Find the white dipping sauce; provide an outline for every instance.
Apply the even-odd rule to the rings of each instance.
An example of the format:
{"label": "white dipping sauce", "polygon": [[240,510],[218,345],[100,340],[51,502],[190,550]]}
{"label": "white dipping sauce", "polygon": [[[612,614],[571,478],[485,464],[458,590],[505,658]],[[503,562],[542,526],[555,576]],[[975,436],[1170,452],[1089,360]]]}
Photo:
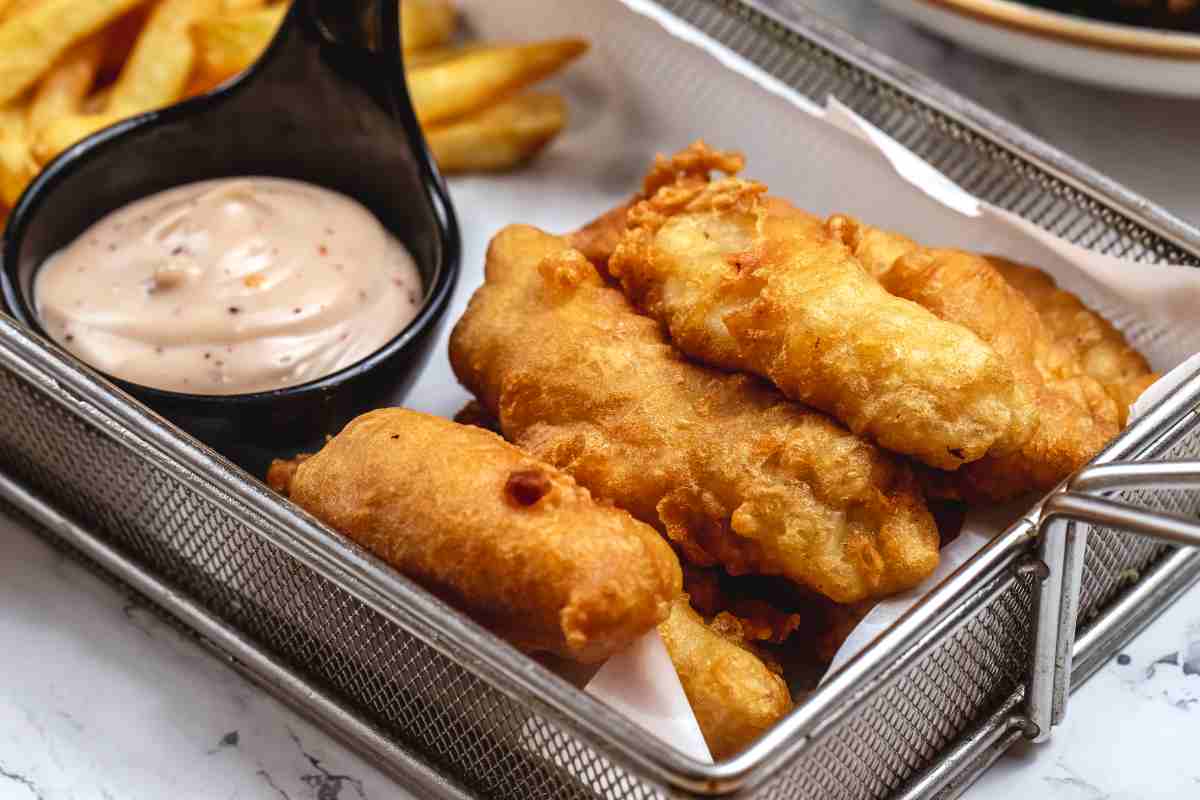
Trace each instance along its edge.
{"label": "white dipping sauce", "polygon": [[213,180],[180,186],[142,199],[104,217],[40,268],[34,298],[44,327],[57,342],[94,367],[128,381],[165,390],[202,394],[234,394],[278,389],[317,379],[357,362],[385,345],[413,319],[422,301],[421,280],[412,257],[366,208],[348,197],[311,184],[283,179],[257,177]]}

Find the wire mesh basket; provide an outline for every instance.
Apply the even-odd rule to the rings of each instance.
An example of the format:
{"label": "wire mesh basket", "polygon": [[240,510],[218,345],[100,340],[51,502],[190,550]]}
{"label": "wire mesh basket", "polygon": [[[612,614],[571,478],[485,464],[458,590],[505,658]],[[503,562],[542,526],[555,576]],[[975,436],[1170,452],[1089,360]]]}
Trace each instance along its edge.
{"label": "wire mesh basket", "polygon": [[[238,667],[431,797],[640,798],[725,794],[748,797],[861,799],[952,795],[1017,737],[1041,734],[1025,709],[1045,565],[1037,559],[1038,508],[992,543],[750,749],[717,765],[702,764],[643,734],[630,722],[533,663],[202,448],[65,356],[0,316],[0,494],[47,535],[59,538],[178,618]],[[659,5],[810,99],[835,96],[976,195],[1084,246],[1143,261],[1200,265],[1200,234],[1040,143],[779,0],[661,0]],[[1090,531],[1078,597],[1080,637],[1053,643],[1073,653],[1078,681],[1129,633],[1200,575],[1200,561],[1187,551],[1103,527]],[[1192,380],[1122,435],[1096,462],[1190,459],[1200,454],[1194,407],[1200,400],[1200,380]],[[1193,516],[1200,507],[1200,494],[1180,489],[1125,489],[1112,496],[1143,507]]]}

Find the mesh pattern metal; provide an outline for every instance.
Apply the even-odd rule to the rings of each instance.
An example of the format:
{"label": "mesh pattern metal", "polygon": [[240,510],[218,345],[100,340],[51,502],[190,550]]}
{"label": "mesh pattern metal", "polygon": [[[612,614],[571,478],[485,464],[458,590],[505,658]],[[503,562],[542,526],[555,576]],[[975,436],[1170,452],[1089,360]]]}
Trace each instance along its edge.
{"label": "mesh pattern metal", "polygon": [[[0,465],[169,584],[203,603],[209,610],[396,741],[422,753],[485,795],[525,799],[598,797],[624,800],[666,796],[663,790],[595,751],[562,723],[548,719],[460,667],[261,538],[234,500],[212,502],[72,414],[43,394],[55,389],[24,383],[0,364]],[[1010,152],[810,41],[729,0],[664,0],[663,5],[808,97],[820,102],[831,93],[975,194],[1015,212],[1072,241],[1118,255],[1145,260],[1200,264],[1200,260]],[[794,798],[883,798],[936,760],[940,752],[1009,697],[1023,681],[1029,638],[1030,587],[1018,582],[886,689],[844,719],[752,795]],[[1104,531],[1094,534],[1088,556],[1084,603],[1088,610],[1101,609],[1128,578],[1162,555],[1158,548]],[[1151,506],[1194,512],[1182,496],[1129,497]],[[1193,455],[1200,445],[1191,439],[1172,454]]]}
{"label": "mesh pattern metal", "polygon": [[0,466],[85,526],[103,532],[108,542],[182,591],[199,599],[220,617],[390,735],[442,765],[488,796],[523,798],[650,798],[655,790],[557,727],[431,648],[261,538],[232,507],[220,507],[154,467],[9,372],[0,374]]}
{"label": "mesh pattern metal", "polygon": [[[1124,590],[1137,582],[1141,573],[1175,550],[1173,546],[1161,544],[1150,539],[1104,528],[1096,528],[1089,533],[1080,603],[1080,620],[1085,623],[1098,614]],[[1137,506],[1188,516],[1200,514],[1200,493],[1192,491],[1156,489],[1124,491],[1116,494],[1116,499]],[[1163,460],[1185,460],[1200,457],[1200,428],[1193,428],[1155,458]]]}
{"label": "mesh pattern metal", "polygon": [[1070,241],[1111,255],[1150,262],[1200,265],[1200,256],[1181,249],[1013,152],[930,107],[894,85],[863,71],[838,55],[734,0],[660,0],[660,4],[819,104],[831,94],[931,164],[975,196],[1013,212]]}
{"label": "mesh pattern metal", "polygon": [[938,754],[979,721],[980,714],[998,709],[1025,680],[1029,646],[1032,593],[1030,583],[1019,580],[967,624],[933,650],[891,686],[882,692],[764,787],[757,796],[773,798],[834,798],[841,800],[882,800],[895,792],[936,759]]}

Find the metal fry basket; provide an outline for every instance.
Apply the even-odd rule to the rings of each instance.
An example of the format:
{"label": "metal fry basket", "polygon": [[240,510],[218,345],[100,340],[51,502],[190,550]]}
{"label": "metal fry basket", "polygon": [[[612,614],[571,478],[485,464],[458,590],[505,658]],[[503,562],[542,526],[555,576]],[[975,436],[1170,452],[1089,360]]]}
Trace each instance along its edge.
{"label": "metal fry basket", "polygon": [[[866,799],[954,796],[1019,737],[1044,738],[1062,715],[1069,691],[1200,575],[1200,554],[1177,545],[1198,544],[1200,465],[1185,462],[1200,455],[1200,374],[1193,377],[1124,433],[1066,488],[1051,495],[987,547],[745,753],[713,766],[693,761],[546,671],[280,499],[7,318],[0,316],[0,494],[7,508],[152,600],[244,672],[426,796],[628,799],[723,794],[741,797]],[[1200,233],[987,113],[941,89],[782,0],[659,0],[663,8],[816,102],[831,94],[977,195],[1079,244],[1140,261],[1200,265]]]}

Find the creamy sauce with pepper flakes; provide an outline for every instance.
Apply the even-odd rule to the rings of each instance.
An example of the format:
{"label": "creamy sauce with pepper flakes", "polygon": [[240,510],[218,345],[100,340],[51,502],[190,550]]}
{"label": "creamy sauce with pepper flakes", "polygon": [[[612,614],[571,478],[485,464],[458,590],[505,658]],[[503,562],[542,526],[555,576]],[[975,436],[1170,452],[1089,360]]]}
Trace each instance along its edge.
{"label": "creamy sauce with pepper flakes", "polygon": [[420,277],[411,255],[364,206],[345,196],[311,184],[275,178],[252,177],[199,182],[170,189],[135,202],[103,218],[44,264],[36,280],[35,301],[44,327],[57,342],[89,364],[119,378],[159,389],[200,394],[234,394],[271,390],[304,383],[352,365],[382,347],[414,318],[423,299]]}

